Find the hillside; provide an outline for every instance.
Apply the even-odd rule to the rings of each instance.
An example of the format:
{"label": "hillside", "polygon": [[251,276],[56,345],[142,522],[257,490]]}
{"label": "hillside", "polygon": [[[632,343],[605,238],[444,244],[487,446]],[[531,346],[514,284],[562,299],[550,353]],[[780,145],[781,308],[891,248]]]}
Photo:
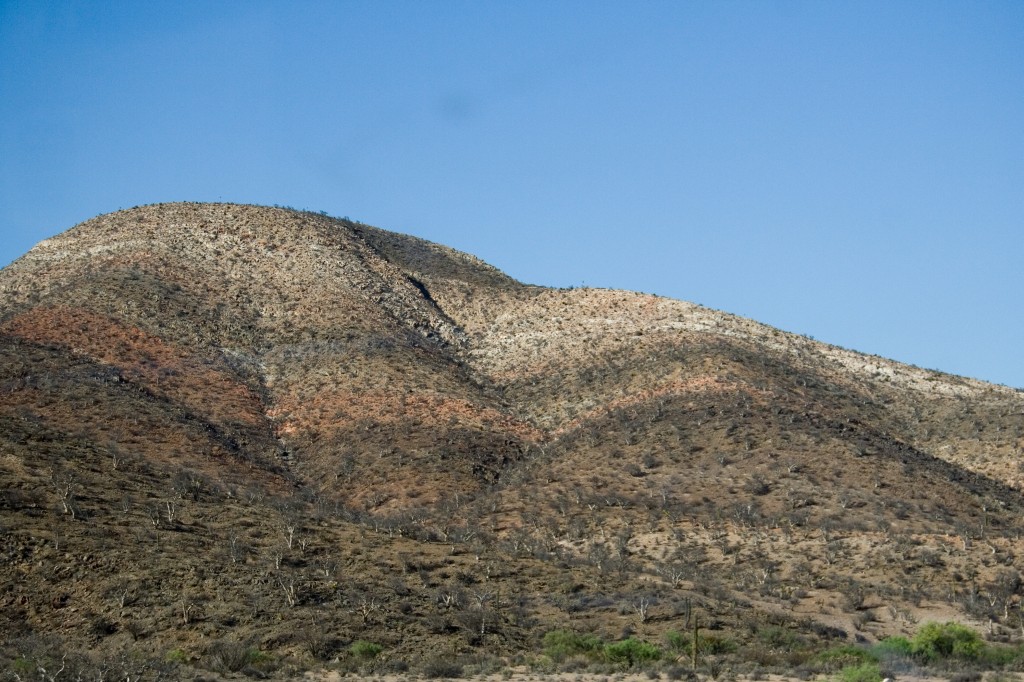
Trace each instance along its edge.
{"label": "hillside", "polygon": [[[68,651],[81,670],[108,660],[126,670],[173,676],[195,668],[282,677],[325,666],[398,671],[419,670],[437,656],[479,667],[539,661],[544,633],[558,629],[659,642],[698,623],[727,645],[702,653],[703,664],[746,670],[814,669],[816,650],[913,632],[921,621],[954,619],[982,629],[994,640],[1015,641],[1024,631],[1022,600],[1024,393],[863,355],[689,303],[623,291],[545,288],[520,283],[473,257],[433,243],[306,211],[223,204],[161,204],[99,216],[46,241],[0,272],[0,639],[9,660],[58,662]],[[383,649],[366,657],[351,647],[362,640]]]}

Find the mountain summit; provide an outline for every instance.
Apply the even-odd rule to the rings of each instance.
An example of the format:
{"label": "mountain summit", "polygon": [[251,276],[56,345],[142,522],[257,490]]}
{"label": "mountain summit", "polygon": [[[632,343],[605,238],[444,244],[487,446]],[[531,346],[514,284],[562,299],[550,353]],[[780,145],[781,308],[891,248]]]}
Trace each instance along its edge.
{"label": "mountain summit", "polygon": [[[1020,545],[1024,395],[1014,390],[859,354],[689,303],[625,291],[547,288],[522,284],[469,254],[355,222],[287,209],[192,203],[147,206],[100,216],[40,244],[0,273],[0,458],[5,560],[0,568],[0,623],[10,652],[32,646],[40,658],[57,648],[182,654],[198,667],[224,658],[224,647],[244,642],[283,666],[339,657],[354,641],[376,641],[396,667],[439,649],[499,657],[538,649],[543,632],[568,627],[614,638],[627,628],[653,639],[689,628],[696,608],[725,638],[761,652],[764,666],[791,662],[823,640],[879,637],[909,631],[920,618],[962,618],[1008,629],[1021,627],[1020,578],[1011,579]],[[764,644],[770,626],[796,633],[786,646]]]}

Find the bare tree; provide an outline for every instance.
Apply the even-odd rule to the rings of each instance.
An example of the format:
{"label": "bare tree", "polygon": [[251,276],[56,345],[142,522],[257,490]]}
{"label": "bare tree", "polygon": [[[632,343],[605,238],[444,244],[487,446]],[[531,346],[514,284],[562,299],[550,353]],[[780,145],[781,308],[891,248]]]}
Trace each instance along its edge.
{"label": "bare tree", "polygon": [[183,624],[187,626],[190,623],[192,614],[196,608],[196,604],[191,594],[188,589],[183,589],[180,597],[179,604],[182,616]]}
{"label": "bare tree", "polygon": [[283,592],[286,602],[289,607],[293,607],[297,605],[298,601],[296,582],[293,576],[278,576],[278,582]]}
{"label": "bare tree", "polygon": [[124,460],[123,455],[116,441],[109,446],[108,450],[110,455],[112,468],[113,470],[117,470]]}
{"label": "bare tree", "polygon": [[229,539],[227,548],[229,557],[232,563],[237,563],[244,560],[248,550],[243,540],[236,535],[232,535]]}
{"label": "bare tree", "polygon": [[318,569],[323,575],[325,579],[329,580],[333,578],[338,568],[338,562],[329,555],[325,555],[319,558],[316,563]]}
{"label": "bare tree", "polygon": [[640,619],[640,623],[646,623],[649,616],[649,611],[651,604],[651,598],[647,596],[639,596],[632,602],[633,609]]}
{"label": "bare tree", "polygon": [[679,588],[690,571],[687,566],[677,563],[672,563],[661,568],[661,575],[671,584],[673,588]]}
{"label": "bare tree", "polygon": [[439,591],[437,597],[437,601],[447,610],[462,608],[462,595],[461,590],[449,588],[446,588]]}
{"label": "bare tree", "polygon": [[147,515],[154,528],[159,528],[161,523],[162,513],[160,506],[155,503],[151,503],[146,506]]}
{"label": "bare tree", "polygon": [[363,594],[360,598],[356,608],[356,611],[361,615],[363,624],[369,623],[372,617],[381,608],[374,596]]}
{"label": "bare tree", "polygon": [[51,475],[51,487],[56,492],[59,503],[64,514],[70,515],[72,519],[75,519],[77,514],[77,508],[74,501],[74,492],[77,485],[77,480],[74,473],[61,469],[54,469]]}

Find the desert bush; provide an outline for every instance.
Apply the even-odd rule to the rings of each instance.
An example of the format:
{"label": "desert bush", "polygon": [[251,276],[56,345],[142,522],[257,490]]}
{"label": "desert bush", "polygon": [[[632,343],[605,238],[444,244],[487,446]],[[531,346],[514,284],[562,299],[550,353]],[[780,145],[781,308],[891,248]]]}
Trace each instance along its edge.
{"label": "desert bush", "polygon": [[391,674],[403,674],[409,672],[409,665],[406,661],[399,659],[394,659],[383,662],[380,666],[379,672],[386,675]]}
{"label": "desert bush", "polygon": [[207,650],[207,656],[204,660],[209,669],[219,672],[239,672],[257,659],[257,651],[247,644],[225,640],[219,640],[210,644]]}
{"label": "desert bush", "polygon": [[760,475],[754,474],[744,483],[744,490],[750,494],[757,496],[764,496],[771,492],[771,485]]}
{"label": "desert bush", "polygon": [[210,488],[210,483],[206,476],[190,469],[182,469],[172,480],[172,489],[179,497],[184,498],[189,497],[194,501],[199,501],[203,491]]}
{"label": "desert bush", "polygon": [[452,631],[456,628],[451,624],[447,618],[440,614],[428,614],[424,620],[424,624],[428,631],[433,634],[445,634]]}
{"label": "desert bush", "polygon": [[982,654],[981,663],[990,668],[1001,668],[1007,670],[1019,671],[1024,671],[1024,644],[1019,644],[1015,646],[986,646]]}
{"label": "desert bush", "polygon": [[879,665],[875,662],[871,661],[865,661],[859,664],[848,666],[841,670],[838,677],[841,682],[880,682],[883,678]]}
{"label": "desert bush", "polygon": [[868,663],[874,663],[878,661],[870,650],[850,645],[845,645],[828,649],[820,653],[815,657],[815,661],[820,664],[823,669],[829,672],[855,667]]}
{"label": "desert bush", "polygon": [[543,642],[543,652],[554,661],[559,662],[570,656],[580,654],[595,656],[600,653],[604,645],[600,639],[593,635],[579,634],[564,630],[554,630],[545,634]]}
{"label": "desert bush", "polygon": [[911,642],[904,637],[898,636],[892,636],[880,641],[871,648],[871,653],[876,659],[884,662],[894,660],[911,658],[913,654],[913,646]]}
{"label": "desert bush", "polygon": [[726,637],[712,634],[698,636],[698,654],[717,655],[731,653],[737,649],[736,643],[732,640]]}
{"label": "desert bush", "polygon": [[665,633],[664,638],[666,644],[670,651],[679,654],[686,653],[690,647],[690,637],[678,631],[672,630]]}
{"label": "desert bush", "polygon": [[953,622],[941,623],[932,622],[923,625],[911,642],[911,652],[917,657],[927,662],[950,658],[965,660],[977,660],[984,652],[984,643],[979,635],[973,630],[967,627]]}
{"label": "desert bush", "polygon": [[175,671],[178,661],[163,662],[149,659],[133,650],[81,651],[57,635],[29,635],[0,642],[0,679],[48,682],[57,682],[61,680],[148,679],[175,679]]}
{"label": "desert bush", "polygon": [[666,668],[665,675],[669,680],[676,681],[681,680],[685,678],[689,678],[692,674],[690,670],[680,665],[673,665]]}
{"label": "desert bush", "polygon": [[662,652],[657,646],[644,641],[631,638],[608,644],[603,648],[603,653],[607,660],[613,663],[625,664],[629,667],[633,667],[639,664],[654,661],[660,658]]}
{"label": "desert bush", "polygon": [[785,651],[792,650],[800,644],[800,639],[798,635],[789,629],[779,626],[769,626],[758,631],[757,636],[762,641],[773,649]]}
{"label": "desert bush", "polygon": [[[709,655],[716,655],[734,652],[737,648],[736,642],[728,638],[712,634],[699,634],[697,641],[698,654]],[[675,631],[668,631],[664,636],[665,642],[671,652],[681,655],[692,655],[692,634]]]}
{"label": "desert bush", "polygon": [[456,661],[437,657],[427,660],[423,665],[421,671],[425,679],[459,678],[463,676],[463,666]]}
{"label": "desert bush", "polygon": [[468,677],[473,677],[490,675],[495,674],[501,671],[503,667],[503,662],[498,658],[486,653],[478,653],[461,656],[458,662],[463,668],[464,675]]}
{"label": "desert bush", "polygon": [[95,675],[97,668],[96,662],[86,655],[76,651],[60,637],[55,635],[29,635],[12,642],[1,651],[5,658],[9,655],[11,679],[37,679],[43,682],[53,682],[59,678],[64,679],[86,679]]}
{"label": "desert bush", "polygon": [[379,644],[364,640],[359,640],[350,645],[350,651],[353,656],[359,659],[369,660],[375,658],[383,651],[383,647]]}

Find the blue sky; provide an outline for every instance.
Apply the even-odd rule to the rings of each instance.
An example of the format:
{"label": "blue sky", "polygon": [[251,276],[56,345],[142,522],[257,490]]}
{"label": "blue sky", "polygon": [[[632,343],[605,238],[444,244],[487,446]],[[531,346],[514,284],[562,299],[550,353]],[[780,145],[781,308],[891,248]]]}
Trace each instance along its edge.
{"label": "blue sky", "polygon": [[836,344],[933,368],[1024,388],[1024,2],[719,1],[315,2],[60,2],[0,0],[0,266],[20,256],[36,242],[100,213],[159,201],[218,200],[309,208],[416,235],[474,253],[523,281],[554,286],[585,285],[637,290],[693,301]]}

